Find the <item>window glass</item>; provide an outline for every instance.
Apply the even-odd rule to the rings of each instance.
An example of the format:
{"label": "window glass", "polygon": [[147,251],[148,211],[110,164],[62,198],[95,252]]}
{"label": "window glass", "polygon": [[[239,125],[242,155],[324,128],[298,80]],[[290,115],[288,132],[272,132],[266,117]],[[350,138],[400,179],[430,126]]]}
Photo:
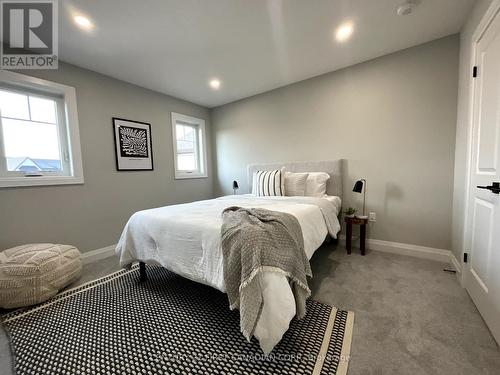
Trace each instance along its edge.
{"label": "window glass", "polygon": [[18,119],[23,119],[30,120],[28,101],[28,97],[25,95],[11,92],[3,90],[0,90],[0,111],[2,117],[6,117]]}
{"label": "window glass", "polygon": [[196,170],[196,162],[194,153],[190,153],[192,154],[179,154],[178,157],[178,169],[180,170],[189,171]]}
{"label": "window glass", "polygon": [[58,171],[62,170],[60,154],[60,144],[58,134],[57,125],[27,121],[2,118],[2,124],[4,148],[8,171],[27,171],[26,166],[31,166],[30,171]]}
{"label": "window glass", "polygon": [[197,169],[196,150],[196,128],[190,125],[176,124],[177,158],[177,170],[192,171]]}
{"label": "window glass", "polygon": [[31,96],[29,96],[29,104],[31,119],[33,121],[50,123],[55,124],[57,123],[56,107],[56,103],[54,100]]}

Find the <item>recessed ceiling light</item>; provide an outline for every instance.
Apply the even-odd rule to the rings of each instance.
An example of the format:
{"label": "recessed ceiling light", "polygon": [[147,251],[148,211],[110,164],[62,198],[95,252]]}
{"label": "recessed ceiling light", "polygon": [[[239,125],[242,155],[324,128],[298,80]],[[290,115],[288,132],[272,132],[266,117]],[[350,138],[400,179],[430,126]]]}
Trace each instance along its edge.
{"label": "recessed ceiling light", "polygon": [[209,84],[212,89],[217,90],[219,89],[221,84],[220,80],[215,78],[215,79],[210,80]]}
{"label": "recessed ceiling light", "polygon": [[349,22],[341,25],[336,29],[335,36],[337,41],[339,42],[343,42],[349,39],[352,34],[354,30],[353,24]]}
{"label": "recessed ceiling light", "polygon": [[77,15],[73,17],[75,23],[81,28],[87,30],[89,30],[93,29],[94,25],[93,24],[88,18],[81,15]]}

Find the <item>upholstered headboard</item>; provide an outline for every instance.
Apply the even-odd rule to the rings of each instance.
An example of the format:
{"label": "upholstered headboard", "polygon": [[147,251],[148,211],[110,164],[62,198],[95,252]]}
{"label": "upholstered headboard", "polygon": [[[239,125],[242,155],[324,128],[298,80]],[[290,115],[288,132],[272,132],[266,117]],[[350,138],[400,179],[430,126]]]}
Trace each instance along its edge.
{"label": "upholstered headboard", "polygon": [[342,166],[343,162],[342,158],[337,160],[310,162],[291,162],[283,163],[261,164],[250,164],[247,168],[248,183],[250,187],[252,183],[253,172],[259,170],[271,170],[278,169],[285,167],[287,171],[294,172],[325,172],[329,174],[330,178],[327,183],[327,188],[326,190],[328,195],[334,195],[342,198]]}

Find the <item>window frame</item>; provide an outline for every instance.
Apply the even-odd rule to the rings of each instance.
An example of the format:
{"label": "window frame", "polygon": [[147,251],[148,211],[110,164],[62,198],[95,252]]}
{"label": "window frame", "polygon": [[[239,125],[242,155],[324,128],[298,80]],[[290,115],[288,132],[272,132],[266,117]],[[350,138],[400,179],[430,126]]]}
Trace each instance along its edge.
{"label": "window frame", "polygon": [[[7,169],[4,147],[3,132],[0,127],[0,188],[11,187],[80,184],[84,183],[80,140],[76,98],[76,91],[73,87],[33,77],[3,70],[0,73],[0,88],[19,93],[42,97],[46,96],[58,100],[57,109],[57,117],[58,121],[57,128],[60,145],[61,161],[63,168],[69,169],[69,173],[45,171],[35,176],[21,172],[9,171]],[[64,123],[60,123],[60,119],[64,119]]]}
{"label": "window frame", "polygon": [[[71,165],[69,157],[69,147],[64,110],[64,98],[59,95],[54,95],[47,93],[41,93],[37,90],[31,90],[26,88],[22,89],[18,87],[11,87],[0,82],[0,90],[11,92],[29,97],[33,97],[45,99],[53,99],[56,103],[56,115],[57,117],[55,125],[57,129],[58,140],[60,144],[59,147],[59,154],[62,170],[60,171],[43,171],[38,173],[50,177],[55,176],[67,176],[66,170],[71,171]],[[0,158],[0,178],[15,177],[26,177],[27,173],[19,171],[9,171],[5,163],[6,162],[5,158]],[[45,124],[53,124],[45,122],[29,120],[4,116],[3,117],[0,112],[0,131],[3,131],[3,120],[4,118],[12,120],[23,121],[28,121]],[[0,154],[5,155],[4,142],[0,142]],[[30,173],[30,177],[34,176]]]}
{"label": "window frame", "polygon": [[[183,179],[206,178],[208,177],[207,168],[207,141],[205,127],[205,120],[198,118],[173,112],[171,114],[171,121],[173,142],[174,162],[174,179]],[[196,161],[198,165],[198,169],[194,171],[182,170],[178,170],[178,157],[179,153],[177,147],[177,135],[176,126],[178,122],[183,123],[186,125],[196,128],[195,139],[195,153]]]}

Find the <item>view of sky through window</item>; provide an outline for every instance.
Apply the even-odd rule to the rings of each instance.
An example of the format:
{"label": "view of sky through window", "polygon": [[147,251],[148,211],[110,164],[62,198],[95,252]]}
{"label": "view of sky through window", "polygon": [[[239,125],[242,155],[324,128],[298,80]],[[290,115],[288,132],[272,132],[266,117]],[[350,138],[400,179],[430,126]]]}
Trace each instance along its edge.
{"label": "view of sky through window", "polygon": [[57,103],[54,99],[28,95],[6,90],[0,90],[0,111],[4,150],[7,161],[7,167],[8,171],[23,170],[29,170],[32,164],[38,166],[30,169],[47,170],[61,170],[60,153],[60,147],[57,122]]}

